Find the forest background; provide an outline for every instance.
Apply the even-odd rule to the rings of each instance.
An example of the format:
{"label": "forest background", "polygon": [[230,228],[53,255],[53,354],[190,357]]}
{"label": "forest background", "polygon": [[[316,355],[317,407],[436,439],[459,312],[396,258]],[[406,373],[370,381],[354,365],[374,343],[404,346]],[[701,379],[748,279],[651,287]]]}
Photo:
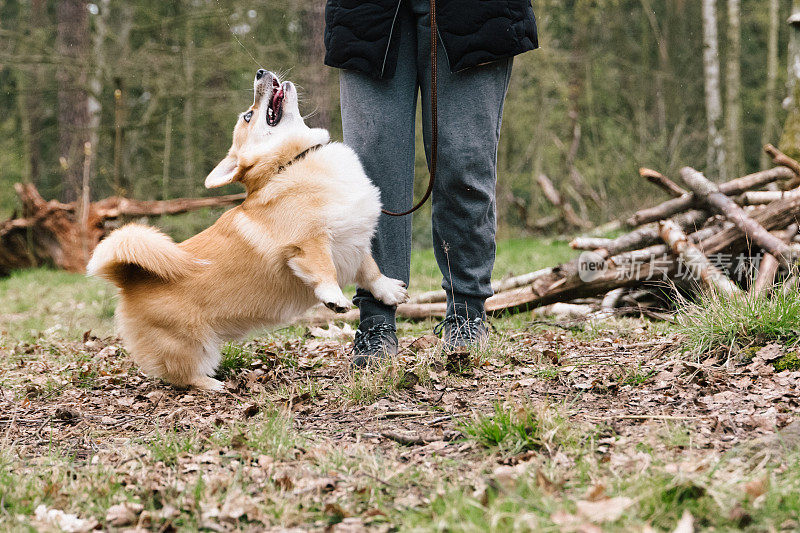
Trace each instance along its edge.
{"label": "forest background", "polygon": [[[569,231],[569,224],[597,224],[620,217],[657,199],[659,190],[643,186],[636,169],[646,165],[673,176],[682,165],[694,165],[715,179],[731,178],[767,166],[760,146],[783,139],[783,150],[797,156],[786,121],[796,113],[792,76],[786,73],[794,42],[787,19],[795,6],[780,0],[535,0],[541,49],[516,58],[506,106],[498,158],[498,215],[502,236]],[[307,124],[329,128],[334,139],[341,139],[337,70],[323,66],[324,1],[300,0],[282,2],[215,0],[157,1],[3,0],[0,4],[0,218],[9,217],[17,206],[13,182],[33,182],[47,199],[74,200],[80,195],[84,165],[88,164],[92,199],[118,194],[138,199],[164,199],[236,192],[236,188],[210,192],[203,188],[204,175],[225,155],[236,116],[250,104],[253,74],[260,66],[283,73],[299,85]],[[542,193],[539,176],[548,176],[579,217],[566,221]],[[429,207],[414,219],[417,245],[429,244]],[[189,216],[176,235],[185,238],[210,221],[210,217]],[[422,149],[417,149],[417,191],[427,178]]]}

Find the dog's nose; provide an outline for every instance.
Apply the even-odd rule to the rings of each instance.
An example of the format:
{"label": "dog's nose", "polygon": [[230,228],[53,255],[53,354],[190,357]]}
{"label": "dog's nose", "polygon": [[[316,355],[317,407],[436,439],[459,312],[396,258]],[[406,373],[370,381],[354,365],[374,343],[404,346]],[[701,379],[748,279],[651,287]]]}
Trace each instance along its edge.
{"label": "dog's nose", "polygon": [[256,74],[256,80],[261,80],[268,71],[264,69],[259,69]]}

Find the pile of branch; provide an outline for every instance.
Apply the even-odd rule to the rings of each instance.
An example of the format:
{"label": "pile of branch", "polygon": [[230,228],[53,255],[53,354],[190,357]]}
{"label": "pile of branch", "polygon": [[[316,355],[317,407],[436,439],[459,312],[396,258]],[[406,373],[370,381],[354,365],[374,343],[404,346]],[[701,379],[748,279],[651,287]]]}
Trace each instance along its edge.
{"label": "pile of branch", "polygon": [[52,200],[46,202],[33,184],[17,184],[15,190],[21,201],[21,215],[14,214],[10,219],[0,222],[0,276],[8,275],[12,270],[49,265],[72,272],[84,272],[86,263],[95,247],[104,236],[118,225],[120,219],[148,216],[174,215],[202,208],[232,205],[244,199],[244,193],[210,198],[180,199],[160,201],[140,201],[119,197],[110,197],[93,203],[83,200],[67,204]]}
{"label": "pile of branch", "polygon": [[[771,289],[778,275],[787,276],[798,255],[798,224],[800,217],[800,164],[768,144],[764,149],[772,158],[776,167],[716,185],[694,168],[686,167],[680,170],[681,185],[652,169],[640,169],[641,177],[663,189],[672,198],[656,206],[638,211],[628,220],[629,232],[613,239],[578,237],[570,243],[574,249],[583,251],[579,257],[567,263],[494,283],[495,295],[486,302],[487,312],[494,316],[545,307],[550,312],[580,315],[607,316],[625,311],[665,319],[676,292],[684,294],[700,290],[711,290],[727,294],[744,292],[763,293]],[[434,291],[416,296],[397,309],[400,315],[413,319],[442,316],[446,308],[444,291]],[[783,191],[758,190],[779,182]]]}

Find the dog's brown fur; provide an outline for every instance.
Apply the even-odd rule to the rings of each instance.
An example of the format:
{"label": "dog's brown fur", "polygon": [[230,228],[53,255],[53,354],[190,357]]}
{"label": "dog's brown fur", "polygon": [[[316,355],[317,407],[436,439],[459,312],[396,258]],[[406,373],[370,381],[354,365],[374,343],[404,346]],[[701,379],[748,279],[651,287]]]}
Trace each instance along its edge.
{"label": "dog's brown fur", "polygon": [[330,143],[309,152],[301,159],[295,160],[299,154],[327,139],[327,132],[307,128],[300,119],[293,85],[287,83],[284,116],[275,128],[258,123],[272,95],[257,81],[251,121],[239,120],[234,131],[232,146],[227,156],[208,177],[206,184],[211,187],[237,181],[248,190],[244,203],[224,213],[214,225],[179,245],[153,228],[132,224],[115,231],[98,246],[88,267],[90,273],[109,280],[121,289],[117,313],[118,329],[129,351],[146,373],[179,385],[219,391],[221,383],[211,377],[219,361],[221,342],[243,336],[254,327],[283,323],[320,301],[340,312],[350,307],[341,292],[340,285],[354,281],[391,305],[407,298],[403,283],[382,276],[368,249],[380,208],[376,189],[365,179],[354,153],[339,143]]}

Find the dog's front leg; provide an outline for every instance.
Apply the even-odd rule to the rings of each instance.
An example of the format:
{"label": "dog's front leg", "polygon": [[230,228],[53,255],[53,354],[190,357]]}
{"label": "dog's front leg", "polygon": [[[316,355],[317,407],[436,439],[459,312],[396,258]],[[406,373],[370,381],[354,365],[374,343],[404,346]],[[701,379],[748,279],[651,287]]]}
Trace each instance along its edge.
{"label": "dog's front leg", "polygon": [[351,303],[344,295],[338,284],[336,269],[331,254],[331,249],[329,240],[325,238],[313,238],[296,247],[287,264],[297,276],[314,289],[315,297],[330,309],[338,313],[343,313],[351,308]]}
{"label": "dog's front leg", "polygon": [[356,282],[359,286],[368,290],[377,299],[387,305],[397,305],[404,302],[408,299],[408,294],[405,283],[400,280],[387,277],[380,272],[379,268],[370,254],[365,254],[356,276]]}

